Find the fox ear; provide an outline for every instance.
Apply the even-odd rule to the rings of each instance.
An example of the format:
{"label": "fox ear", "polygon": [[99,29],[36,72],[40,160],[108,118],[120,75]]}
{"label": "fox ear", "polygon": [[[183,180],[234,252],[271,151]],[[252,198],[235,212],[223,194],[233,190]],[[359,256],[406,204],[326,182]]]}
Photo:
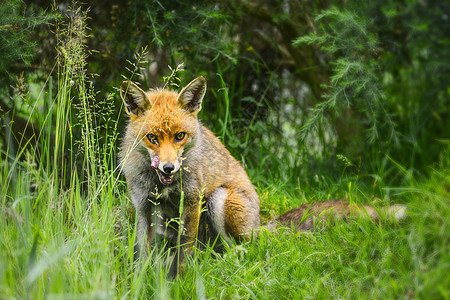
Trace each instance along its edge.
{"label": "fox ear", "polygon": [[179,95],[177,100],[183,109],[191,113],[196,113],[200,111],[201,107],[202,101],[206,92],[207,85],[205,77],[199,76],[193,80],[186,86],[182,90]]}
{"label": "fox ear", "polygon": [[132,115],[138,115],[142,112],[146,110],[150,104],[150,102],[145,92],[134,83],[127,80],[121,81],[120,90],[120,95],[125,105],[126,110],[127,114]]}

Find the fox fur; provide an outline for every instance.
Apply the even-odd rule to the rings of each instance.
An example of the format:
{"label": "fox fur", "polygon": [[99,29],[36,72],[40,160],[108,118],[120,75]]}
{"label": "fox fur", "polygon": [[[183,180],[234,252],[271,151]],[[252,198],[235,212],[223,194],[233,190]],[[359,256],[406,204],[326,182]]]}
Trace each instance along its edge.
{"label": "fox fur", "polygon": [[[178,93],[167,89],[157,89],[146,92],[133,82],[122,81],[120,91],[129,120],[119,154],[122,168],[136,213],[137,229],[136,256],[146,255],[156,234],[161,234],[180,247],[173,261],[170,272],[173,276],[179,272],[179,266],[185,261],[185,255],[192,247],[217,241],[219,236],[226,241],[233,239],[237,241],[248,240],[260,227],[259,198],[245,170],[212,132],[202,125],[197,116],[206,92],[206,79],[198,76]],[[313,219],[323,219],[331,217],[344,218],[361,216],[377,220],[380,216],[372,206],[352,204],[344,200],[336,200],[300,206],[269,222],[265,227],[273,232],[280,226],[292,227],[296,230],[311,230],[313,226]],[[405,208],[401,205],[381,210],[400,219],[404,214]],[[177,240],[179,228],[182,223],[181,240]],[[215,243],[217,250],[220,250],[220,243]],[[177,221],[181,212],[181,222]]]}

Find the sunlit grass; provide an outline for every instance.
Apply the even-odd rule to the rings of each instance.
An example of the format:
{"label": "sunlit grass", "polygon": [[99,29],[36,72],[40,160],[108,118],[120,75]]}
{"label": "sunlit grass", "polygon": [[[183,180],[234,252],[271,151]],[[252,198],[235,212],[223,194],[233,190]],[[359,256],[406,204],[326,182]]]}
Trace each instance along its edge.
{"label": "sunlit grass", "polygon": [[[435,172],[432,178],[413,189],[399,189],[409,208],[410,218],[401,224],[376,224],[365,221],[339,223],[332,227],[311,232],[293,233],[284,229],[276,234],[266,232],[250,243],[232,246],[222,255],[216,255],[209,248],[189,259],[184,276],[172,281],[167,279],[167,253],[156,246],[147,261],[134,265],[132,259],[135,231],[128,212],[130,205],[126,194],[117,195],[106,187],[97,200],[91,201],[79,193],[80,184],[75,181],[69,190],[56,193],[50,182],[43,182],[44,186],[32,194],[29,190],[29,172],[19,167],[16,179],[2,198],[0,267],[1,293],[6,298],[25,298],[42,299],[50,297],[95,298],[138,298],[157,297],[184,298],[193,296],[200,298],[315,298],[356,297],[395,298],[399,297],[436,298],[448,298],[449,236],[450,205],[449,200],[450,175],[447,169]],[[270,206],[272,198],[274,203],[288,201],[291,196],[284,193],[282,188],[272,186],[269,192],[262,193],[263,210],[269,210],[269,214],[278,214],[277,205]]]}

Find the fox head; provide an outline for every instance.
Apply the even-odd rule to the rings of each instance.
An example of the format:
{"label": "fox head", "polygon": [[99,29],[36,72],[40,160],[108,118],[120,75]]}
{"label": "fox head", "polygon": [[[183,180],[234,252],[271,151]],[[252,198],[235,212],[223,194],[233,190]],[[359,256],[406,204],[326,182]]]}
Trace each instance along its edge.
{"label": "fox head", "polygon": [[197,114],[201,108],[202,101],[206,91],[206,78],[198,77],[185,86],[179,93],[165,89],[155,90],[145,92],[134,83],[130,81],[123,81],[120,86],[120,94],[125,106],[126,111],[130,118],[130,123],[127,134],[131,134],[135,139],[134,143],[137,143],[136,150],[149,154],[149,163],[155,169],[161,183],[167,185],[171,184],[175,175],[180,170],[183,152],[188,150],[194,144],[195,133],[199,125]]}

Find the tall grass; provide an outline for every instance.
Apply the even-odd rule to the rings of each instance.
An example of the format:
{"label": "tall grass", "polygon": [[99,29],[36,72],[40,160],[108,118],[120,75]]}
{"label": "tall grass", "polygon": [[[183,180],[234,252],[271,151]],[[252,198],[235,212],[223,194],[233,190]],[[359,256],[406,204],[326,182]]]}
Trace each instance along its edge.
{"label": "tall grass", "polygon": [[[319,190],[300,185],[287,187],[283,181],[277,181],[267,173],[269,184],[259,188],[263,219],[267,219],[305,202],[345,196],[357,202],[377,202],[375,195],[384,195],[383,204],[397,199],[406,202],[410,209],[410,219],[402,225],[375,224],[365,221],[337,224],[331,228],[296,234],[284,229],[275,234],[264,233],[255,241],[229,247],[223,255],[216,255],[210,247],[189,257],[185,275],[173,281],[167,280],[168,254],[164,247],[155,247],[143,263],[133,264],[133,255],[136,230],[129,198],[115,163],[118,130],[116,120],[112,119],[111,99],[98,99],[86,73],[86,42],[85,13],[74,9],[68,26],[61,25],[57,74],[51,74],[42,88],[43,99],[36,100],[44,103],[43,118],[35,109],[29,114],[30,121],[42,119],[37,146],[31,150],[7,151],[8,158],[0,163],[1,200],[0,237],[0,294],[2,299],[131,299],[242,298],[247,299],[264,298],[450,298],[450,282],[449,278],[450,162],[447,154],[428,180],[421,182],[411,181],[410,185],[400,188],[391,187],[376,176],[367,180],[361,176],[342,176],[338,183],[326,175],[318,178],[327,189]],[[221,122],[222,136],[232,138],[233,133],[229,117],[225,114]],[[286,171],[291,167],[280,163],[280,169]],[[371,182],[374,187],[366,187],[365,182]],[[228,94],[223,90],[223,96],[226,102]],[[100,123],[99,118],[105,118],[106,122]]]}

